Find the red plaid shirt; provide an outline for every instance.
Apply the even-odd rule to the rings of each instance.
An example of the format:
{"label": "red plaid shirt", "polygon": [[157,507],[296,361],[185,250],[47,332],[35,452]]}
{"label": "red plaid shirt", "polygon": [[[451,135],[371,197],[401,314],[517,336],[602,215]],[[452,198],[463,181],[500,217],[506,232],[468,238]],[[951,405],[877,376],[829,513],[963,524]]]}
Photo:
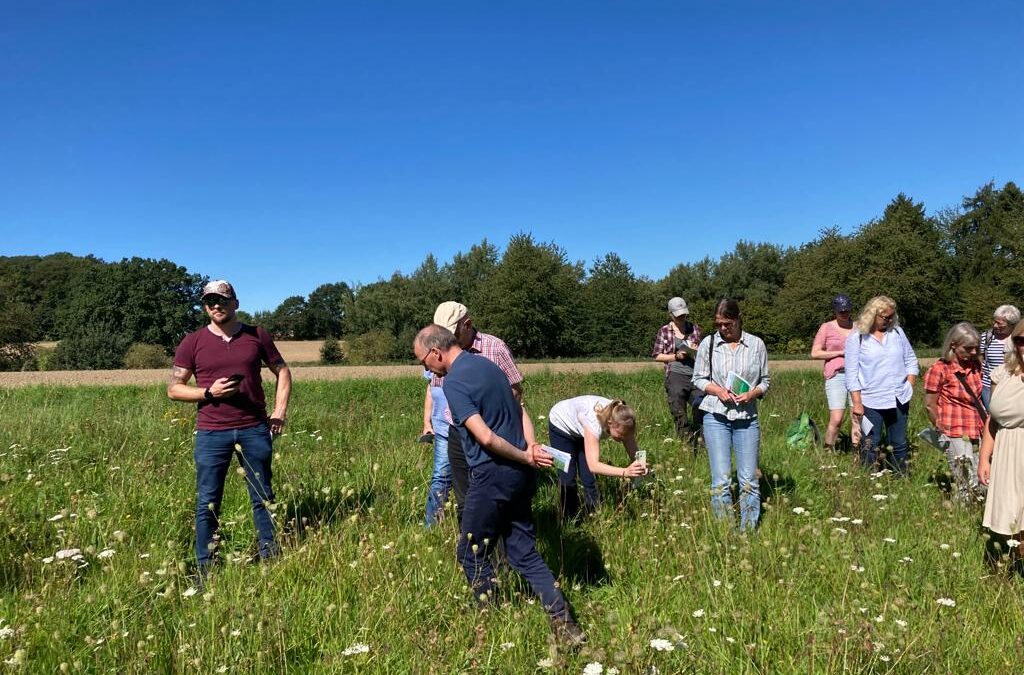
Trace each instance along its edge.
{"label": "red plaid shirt", "polygon": [[[523,378],[515,363],[512,354],[504,341],[492,335],[477,331],[473,343],[466,351],[479,354],[499,366],[508,379],[510,386],[522,382]],[[444,378],[433,373],[430,382],[430,386],[443,386]],[[445,413],[445,418],[451,425],[453,421],[450,410],[446,406]]]}
{"label": "red plaid shirt", "polygon": [[[666,354],[675,353],[675,333],[673,329],[673,323],[671,322],[660,328],[656,336],[652,350],[651,357],[653,358],[661,354]],[[700,327],[696,323],[691,323],[692,329],[688,343],[695,348],[698,347],[703,337]],[[665,362],[665,371],[668,372],[671,362]]]}
{"label": "red plaid shirt", "polygon": [[983,422],[977,410],[973,399],[956,376],[958,372],[963,373],[967,383],[976,396],[981,396],[981,365],[976,363],[967,368],[962,368],[957,364],[938,360],[928,370],[924,379],[925,392],[937,394],[938,422],[939,431],[951,438],[961,438],[965,436],[973,440],[980,439]]}

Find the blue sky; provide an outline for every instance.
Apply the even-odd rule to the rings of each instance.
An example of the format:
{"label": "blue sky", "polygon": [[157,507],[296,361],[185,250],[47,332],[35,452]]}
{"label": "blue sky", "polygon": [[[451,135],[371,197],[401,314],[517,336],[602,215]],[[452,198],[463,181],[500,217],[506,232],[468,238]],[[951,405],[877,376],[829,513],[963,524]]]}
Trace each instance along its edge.
{"label": "blue sky", "polygon": [[429,252],[445,261],[485,237],[501,247],[517,231],[562,245],[571,259],[588,261],[615,250],[640,274],[660,278],[674,265],[728,252],[739,239],[799,245],[830,225],[849,231],[875,216],[902,190],[934,211],[952,205],[985,182],[1024,181],[1023,4],[1006,0],[976,5],[959,2],[607,2],[213,3],[41,2],[4,2],[0,47],[0,255],[43,254],[62,250],[114,260],[127,256],[166,257],[200,273],[235,281],[244,309],[266,309],[328,281],[366,282],[415,269]]}

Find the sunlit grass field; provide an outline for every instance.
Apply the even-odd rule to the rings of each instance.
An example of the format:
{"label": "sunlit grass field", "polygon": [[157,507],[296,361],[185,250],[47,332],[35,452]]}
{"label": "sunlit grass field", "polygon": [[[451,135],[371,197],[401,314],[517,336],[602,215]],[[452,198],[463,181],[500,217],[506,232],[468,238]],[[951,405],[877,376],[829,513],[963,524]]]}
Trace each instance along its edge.
{"label": "sunlit grass field", "polygon": [[[548,408],[560,398],[585,393],[622,397],[638,409],[640,446],[647,450],[657,478],[643,490],[629,491],[616,481],[601,482],[604,502],[596,517],[578,527],[557,525],[553,474],[545,474],[534,505],[542,554],[556,573],[591,640],[580,653],[560,651],[549,642],[546,615],[514,573],[504,571],[504,602],[482,613],[475,608],[455,559],[453,518],[429,532],[421,526],[432,453],[416,441],[422,421],[423,379],[296,383],[287,434],[276,441],[274,477],[284,556],[270,565],[253,564],[254,532],[242,475],[230,473],[223,512],[225,561],[205,588],[196,592],[190,580],[193,538],[192,407],[168,401],[162,388],[31,388],[0,391],[0,666],[13,672],[355,672],[374,673],[543,672],[636,673],[991,672],[1022,667],[1024,626],[1022,580],[987,565],[979,511],[952,505],[943,489],[944,460],[931,448],[917,447],[909,480],[872,476],[856,467],[851,456],[787,449],[783,430],[803,410],[822,423],[825,415],[821,376],[815,372],[780,373],[761,408],[764,517],[759,531],[745,537],[709,517],[707,456],[694,456],[673,439],[660,373],[530,376],[525,397],[543,441]],[[913,402],[911,433],[926,425],[920,392]],[[608,442],[602,456],[624,466],[622,446]]]}

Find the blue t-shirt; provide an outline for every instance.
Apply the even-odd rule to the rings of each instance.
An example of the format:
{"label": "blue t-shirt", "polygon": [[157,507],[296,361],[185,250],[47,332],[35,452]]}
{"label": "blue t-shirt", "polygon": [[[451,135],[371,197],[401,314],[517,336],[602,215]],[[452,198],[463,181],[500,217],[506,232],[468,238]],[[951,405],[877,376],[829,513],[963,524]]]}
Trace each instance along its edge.
{"label": "blue t-shirt", "polygon": [[464,453],[469,467],[475,467],[493,459],[491,453],[480,445],[470,432],[464,428],[465,420],[476,414],[480,415],[486,425],[496,434],[514,446],[525,451],[526,443],[522,425],[522,407],[514,396],[506,375],[497,365],[482,356],[464,351],[456,358],[444,379],[443,388],[454,421],[462,435]]}

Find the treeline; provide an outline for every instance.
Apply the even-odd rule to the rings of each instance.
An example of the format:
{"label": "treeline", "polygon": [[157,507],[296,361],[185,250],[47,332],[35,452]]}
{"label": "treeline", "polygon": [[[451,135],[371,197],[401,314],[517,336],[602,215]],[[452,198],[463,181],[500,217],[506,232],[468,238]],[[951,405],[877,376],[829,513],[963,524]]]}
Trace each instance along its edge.
{"label": "treeline", "polygon": [[[467,304],[479,327],[501,336],[521,357],[647,356],[656,329],[666,321],[666,299],[678,294],[689,302],[693,319],[707,327],[715,299],[726,296],[740,300],[748,330],[762,336],[773,351],[805,353],[818,324],[829,316],[831,297],[845,291],[858,303],[883,292],[895,299],[910,338],[919,346],[937,345],[948,325],[961,318],[985,325],[997,304],[1019,303],[1024,291],[1024,268],[1019,264],[1024,243],[1024,196],[1013,182],[998,188],[989,182],[956,206],[928,216],[923,205],[900,193],[876,217],[845,236],[836,228],[823,229],[816,239],[797,248],[741,240],[722,258],[679,264],[657,281],[634,273],[628,262],[611,252],[588,264],[571,260],[563,247],[522,234],[512,237],[502,252],[486,239],[443,264],[430,254],[415,271],[353,288],[342,282],[323,285],[306,296],[287,297],[277,309],[245,317],[268,328],[278,339],[342,338],[350,361],[407,360],[414,332],[429,322],[437,303],[453,298]],[[198,294],[204,279],[168,261],[133,259],[115,263],[60,254],[42,257],[0,258],[0,287],[3,322],[0,338],[10,356],[11,346],[39,340],[61,340],[56,360],[64,367],[112,367],[132,343],[148,343],[170,350],[183,333],[202,323]],[[97,358],[72,358],[64,343],[87,342],[86,354],[114,335],[118,338],[100,366]],[[18,356],[6,358],[6,367],[19,367]]]}

